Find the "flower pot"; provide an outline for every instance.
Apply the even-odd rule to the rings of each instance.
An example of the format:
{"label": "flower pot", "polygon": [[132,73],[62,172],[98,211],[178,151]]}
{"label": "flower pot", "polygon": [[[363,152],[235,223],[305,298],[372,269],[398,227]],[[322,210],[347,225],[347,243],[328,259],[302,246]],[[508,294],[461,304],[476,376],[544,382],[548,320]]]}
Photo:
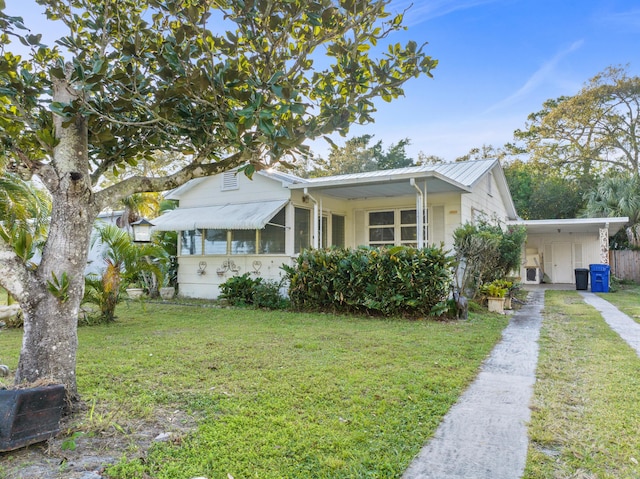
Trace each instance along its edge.
{"label": "flower pot", "polygon": [[159,290],[160,297],[164,300],[169,300],[173,298],[175,294],[175,288],[173,287],[160,287]]}
{"label": "flower pot", "polygon": [[511,310],[512,308],[512,299],[510,296],[506,296],[504,299],[504,309]]}
{"label": "flower pot", "polygon": [[0,390],[0,452],[8,451],[46,440],[56,435],[60,431],[59,422],[65,402],[65,389],[63,384],[11,390]]}
{"label": "flower pot", "polygon": [[488,299],[487,297],[488,303],[488,309],[490,312],[503,313],[504,311],[504,306],[505,298],[497,297],[489,297]]}
{"label": "flower pot", "polygon": [[144,288],[127,288],[126,291],[130,299],[139,299],[143,296],[144,292]]}

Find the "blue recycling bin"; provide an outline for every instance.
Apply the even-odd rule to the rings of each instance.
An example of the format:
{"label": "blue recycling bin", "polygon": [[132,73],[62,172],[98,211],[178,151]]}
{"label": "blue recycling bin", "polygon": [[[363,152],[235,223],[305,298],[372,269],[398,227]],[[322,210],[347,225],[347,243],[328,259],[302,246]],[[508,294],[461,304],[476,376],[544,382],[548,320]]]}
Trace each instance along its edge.
{"label": "blue recycling bin", "polygon": [[591,283],[591,292],[598,292],[609,293],[609,286],[610,266],[607,264],[590,264],[589,267]]}

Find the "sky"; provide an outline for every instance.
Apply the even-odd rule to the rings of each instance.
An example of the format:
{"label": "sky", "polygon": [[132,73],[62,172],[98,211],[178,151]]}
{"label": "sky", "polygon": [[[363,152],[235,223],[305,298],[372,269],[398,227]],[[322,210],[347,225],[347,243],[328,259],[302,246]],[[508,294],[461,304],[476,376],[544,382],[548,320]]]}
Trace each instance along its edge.
{"label": "sky", "polygon": [[[424,76],[405,83],[405,96],[388,103],[377,101],[373,124],[353,127],[348,137],[370,134],[386,148],[406,137],[411,141],[406,153],[415,159],[419,152],[452,161],[468,152],[471,148],[491,145],[497,148],[512,140],[514,130],[524,128],[529,114],[540,110],[545,100],[578,93],[588,80],[609,66],[628,65],[628,74],[640,76],[640,2],[636,0],[392,0],[388,8],[392,13],[409,9],[405,15],[406,31],[393,34],[389,40],[402,43],[413,40],[420,44],[428,42],[424,51],[439,62],[431,78]],[[35,32],[39,26],[47,24],[34,0],[7,0],[7,13],[22,16]],[[330,147],[323,140],[310,144],[316,155],[327,156]],[[334,141],[342,145],[345,139],[335,135]]]}

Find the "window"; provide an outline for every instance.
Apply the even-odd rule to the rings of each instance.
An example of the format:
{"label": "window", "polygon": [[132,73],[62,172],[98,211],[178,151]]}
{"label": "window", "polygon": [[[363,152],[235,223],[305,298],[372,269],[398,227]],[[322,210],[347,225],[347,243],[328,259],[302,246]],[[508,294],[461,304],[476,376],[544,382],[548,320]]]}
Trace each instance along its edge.
{"label": "window", "polygon": [[386,211],[382,212],[369,212],[369,244],[373,246],[390,246],[394,245],[395,239],[395,211]]}
{"label": "window", "polygon": [[399,245],[416,246],[417,242],[417,216],[415,208],[410,210],[396,210],[373,212],[369,212],[369,246],[390,246]]}
{"label": "window", "polygon": [[204,244],[204,254],[227,254],[227,230],[205,229]]}
{"label": "window", "polygon": [[256,254],[256,230],[231,230],[231,254]]}
{"label": "window", "polygon": [[311,244],[311,233],[310,229],[311,225],[311,214],[310,210],[301,208],[295,208],[294,213],[294,252],[299,253],[304,249],[310,248]]}
{"label": "window", "polygon": [[202,254],[202,230],[191,230],[187,231],[181,231],[181,255],[198,255]]}
{"label": "window", "polygon": [[285,234],[286,230],[285,225],[285,209],[283,208],[275,215],[265,227],[264,229],[259,231],[260,235],[259,252],[261,254],[285,254]]}
{"label": "window", "polygon": [[200,229],[181,232],[181,243],[180,254],[184,256],[191,255],[223,255],[230,254],[234,255],[251,254],[285,254],[285,211],[283,207],[269,222],[262,230],[240,230]]}
{"label": "window", "polygon": [[417,244],[417,217],[416,210],[400,210],[401,226],[401,243],[406,245],[415,247]]}
{"label": "window", "polygon": [[332,232],[331,230],[332,238],[332,245],[339,247],[345,247],[345,217],[337,215],[332,215],[331,219],[332,225]]}

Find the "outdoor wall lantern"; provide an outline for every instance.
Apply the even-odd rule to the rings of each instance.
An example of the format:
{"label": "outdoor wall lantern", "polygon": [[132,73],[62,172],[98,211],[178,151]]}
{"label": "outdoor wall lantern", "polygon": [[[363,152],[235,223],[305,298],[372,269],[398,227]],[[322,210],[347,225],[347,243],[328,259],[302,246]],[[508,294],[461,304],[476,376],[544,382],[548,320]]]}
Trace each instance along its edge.
{"label": "outdoor wall lantern", "polygon": [[131,223],[131,225],[133,232],[133,238],[134,242],[147,243],[151,241],[151,228],[155,225],[143,218],[138,221]]}

